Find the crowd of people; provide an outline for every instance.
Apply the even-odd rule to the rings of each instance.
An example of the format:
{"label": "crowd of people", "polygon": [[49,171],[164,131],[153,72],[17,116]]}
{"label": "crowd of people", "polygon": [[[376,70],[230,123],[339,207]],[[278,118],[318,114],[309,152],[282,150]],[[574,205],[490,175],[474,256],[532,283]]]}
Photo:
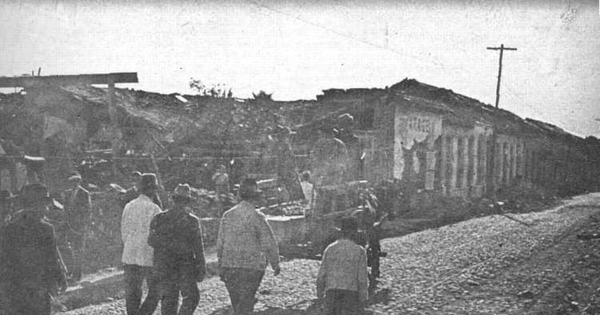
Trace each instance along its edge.
{"label": "crowd of people", "polygon": [[[180,183],[171,194],[170,208],[165,210],[158,194],[159,186],[156,174],[133,172],[131,175],[135,185],[127,191],[121,218],[120,230],[123,247],[121,261],[124,273],[125,304],[128,315],[151,315],[161,303],[161,314],[193,314],[200,300],[198,285],[207,274],[201,225],[192,210],[193,201],[190,185]],[[72,173],[67,178],[72,187],[62,194],[63,206],[50,196],[48,188],[40,182],[27,185],[21,190],[20,210],[12,214],[0,230],[0,314],[51,314],[50,299],[64,291],[68,284],[80,281],[83,275],[86,238],[92,212],[90,192],[81,186],[82,178],[79,173]],[[255,179],[244,178],[237,189],[238,203],[223,213],[220,222],[216,246],[220,278],[228,291],[234,315],[251,314],[257,301],[256,294],[269,264],[277,277],[281,272],[278,244],[266,218],[258,209],[262,193]],[[325,314],[359,314],[368,298],[369,279],[368,266],[374,253],[367,251],[358,236],[359,226],[366,224],[368,215],[344,217],[339,230],[341,237],[324,249],[316,284],[317,294]],[[314,181],[308,172],[301,173],[301,182],[293,167],[285,164],[285,159],[277,165],[278,175],[289,188],[290,192],[307,200],[307,209],[318,208],[336,209],[341,197],[335,191],[335,186],[343,181],[347,166],[348,152],[343,142],[334,137],[331,127],[321,127],[322,137],[315,145],[313,158],[319,161],[313,169]],[[229,192],[229,180],[225,166],[220,166],[213,177],[218,195]],[[278,150],[291,155],[288,140],[282,142]],[[70,246],[65,260],[59,248],[61,242]],[[291,134],[290,128],[280,131],[284,140]],[[142,301],[142,288],[145,281],[148,292]]]}
{"label": "crowd of people", "polygon": [[[138,196],[126,204],[122,213],[121,234],[124,247],[121,260],[123,264],[126,308],[128,315],[152,315],[160,302],[162,314],[192,314],[199,302],[198,283],[207,275],[201,227],[198,218],[189,212],[192,199],[190,185],[179,184],[172,193],[173,208],[163,211],[154,199],[158,186],[156,175],[147,173],[140,176]],[[47,215],[53,201],[46,186],[40,183],[24,186],[22,197],[22,210],[18,211],[2,231],[0,249],[1,306],[4,314],[51,314],[50,298],[62,292],[67,288],[68,271],[57,245],[57,238],[52,224],[48,222]],[[219,274],[230,296],[233,314],[251,314],[257,301],[256,294],[269,264],[277,277],[281,271],[278,245],[268,221],[256,208],[261,193],[255,180],[245,178],[238,189],[239,203],[224,213],[220,223],[217,245]],[[349,314],[358,310],[368,297],[367,255],[365,249],[354,242],[358,227],[355,219],[346,217],[341,226],[341,238],[326,248],[316,284],[318,293],[328,314]],[[73,204],[66,207],[73,218],[72,233],[83,232],[86,227],[75,223],[89,214],[89,194],[77,185],[81,178],[72,174],[73,187],[72,194]],[[70,277],[81,278],[81,260],[76,260]],[[145,280],[149,291],[142,302],[142,285]],[[76,250],[83,250],[84,239]]]}

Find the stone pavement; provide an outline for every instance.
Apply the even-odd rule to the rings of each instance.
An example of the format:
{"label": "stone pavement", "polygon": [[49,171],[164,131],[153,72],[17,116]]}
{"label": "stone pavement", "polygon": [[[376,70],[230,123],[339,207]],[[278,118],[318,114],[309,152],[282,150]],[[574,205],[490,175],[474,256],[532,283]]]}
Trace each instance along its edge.
{"label": "stone pavement", "polygon": [[[110,268],[93,274],[85,275],[81,281],[75,285],[69,286],[65,293],[60,296],[57,300],[68,309],[74,309],[86,306],[92,304],[96,304],[110,302],[124,297],[123,280],[123,270],[114,268]],[[216,251],[214,247],[205,248],[205,255],[208,278],[218,274]]]}
{"label": "stone pavement", "polygon": [[[513,216],[532,224],[527,226],[498,215],[479,218],[447,226],[384,240],[382,244],[383,250],[388,252],[388,258],[382,260],[382,278],[378,287],[372,294],[368,309],[373,314],[520,314],[523,304],[515,292],[504,290],[505,294],[492,301],[477,299],[478,290],[500,276],[504,270],[518,265],[534,253],[543,252],[552,247],[575,228],[589,220],[590,216],[600,213],[600,194],[590,194],[588,198],[574,198],[563,206],[537,213],[517,214]],[[301,259],[282,262],[282,273],[276,278],[269,268],[259,290],[255,314],[262,315],[306,315],[317,314],[315,281],[320,261]],[[229,300],[225,287],[218,277],[211,277],[199,284],[200,294],[200,303],[194,315],[223,315],[229,313]],[[89,306],[65,313],[69,315],[89,314],[94,315],[125,314],[123,300],[117,300],[107,303]],[[463,301],[460,310],[455,309],[456,301]],[[585,206],[591,202],[595,206]]]}

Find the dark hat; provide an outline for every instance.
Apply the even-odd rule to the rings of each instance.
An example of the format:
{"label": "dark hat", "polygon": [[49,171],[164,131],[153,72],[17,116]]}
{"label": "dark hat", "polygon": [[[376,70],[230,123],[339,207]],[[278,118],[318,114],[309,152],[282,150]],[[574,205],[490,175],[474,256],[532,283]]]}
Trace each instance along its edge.
{"label": "dark hat", "polygon": [[140,189],[143,190],[150,189],[154,189],[158,187],[157,176],[153,173],[143,173],[141,178],[140,181]]}
{"label": "dark hat", "polygon": [[239,190],[239,194],[240,198],[245,199],[255,197],[259,195],[262,191],[258,188],[258,185],[255,179],[251,178],[244,178],[240,184]]}
{"label": "dark hat", "polygon": [[174,190],[173,194],[173,198],[181,198],[190,200],[192,199],[191,194],[191,189],[190,185],[186,183],[187,184],[178,184],[178,185]]}
{"label": "dark hat", "polygon": [[358,232],[358,225],[356,219],[352,217],[344,217],[343,219],[342,217],[338,230],[343,233],[354,233]]}
{"label": "dark hat", "polygon": [[38,183],[33,183],[35,184],[30,184],[23,187],[22,192],[22,199],[25,204],[29,205],[36,204],[41,202],[46,203],[52,200],[49,194],[48,188],[44,184]]}

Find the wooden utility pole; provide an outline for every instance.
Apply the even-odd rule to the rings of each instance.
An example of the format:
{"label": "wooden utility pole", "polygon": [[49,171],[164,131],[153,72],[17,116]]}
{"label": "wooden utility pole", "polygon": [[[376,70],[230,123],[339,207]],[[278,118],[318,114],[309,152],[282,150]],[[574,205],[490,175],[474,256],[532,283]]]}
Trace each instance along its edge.
{"label": "wooden utility pole", "polygon": [[[497,207],[496,202],[496,192],[498,184],[497,181],[497,177],[499,176],[498,171],[496,165],[496,155],[497,137],[496,130],[493,130],[491,137],[491,144],[489,160],[488,178],[486,186],[487,193],[491,193],[492,199],[494,202],[494,207]],[[487,47],[488,50],[500,50],[499,65],[495,107],[498,108],[499,106],[500,91],[500,87],[502,68],[503,50],[517,50],[517,48],[511,48],[505,47],[502,43],[500,47]],[[504,153],[504,152],[499,153],[501,159]]]}
{"label": "wooden utility pole", "polygon": [[497,108],[499,107],[500,89],[501,78],[502,68],[503,51],[506,50],[512,50],[516,52],[517,48],[513,48],[505,47],[502,43],[500,47],[487,47],[488,50],[500,50],[499,65],[496,96],[496,102],[495,107]]}

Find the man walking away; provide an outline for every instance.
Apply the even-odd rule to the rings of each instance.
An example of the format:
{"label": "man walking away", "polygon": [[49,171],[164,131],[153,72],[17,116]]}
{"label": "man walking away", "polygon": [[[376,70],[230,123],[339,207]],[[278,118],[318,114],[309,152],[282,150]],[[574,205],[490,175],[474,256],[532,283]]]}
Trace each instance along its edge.
{"label": "man walking away", "polygon": [[57,247],[53,226],[44,220],[44,215],[51,200],[48,190],[43,184],[38,183],[24,186],[22,198],[24,209],[16,213],[14,218],[6,227],[1,236],[0,251],[0,283],[4,294],[2,307],[6,314],[26,314],[47,315],[51,314],[51,296],[66,289],[66,278],[60,256]]}
{"label": "man walking away", "polygon": [[348,158],[348,151],[345,144],[340,140],[334,137],[334,129],[329,122],[325,122],[319,129],[320,137],[312,148],[310,160],[313,173],[313,182],[316,195],[315,196],[313,209],[319,209],[321,215],[340,210],[345,210],[345,202],[344,195],[339,187],[344,181]]}
{"label": "man walking away", "polygon": [[85,240],[88,226],[91,222],[91,204],[90,193],[81,186],[82,178],[80,174],[75,172],[68,177],[69,182],[71,185],[71,189],[67,191],[65,215],[65,220],[67,223],[67,239],[71,248],[71,255],[68,268],[71,272],[72,281],[80,281],[83,275],[83,262],[85,247]]}
{"label": "man walking away", "polygon": [[[154,248],[154,266],[158,279],[161,297],[161,315],[192,315],[199,302],[199,292],[196,282],[202,281],[206,272],[202,233],[198,218],[188,212],[192,202],[190,185],[186,184],[181,184],[176,187],[172,198],[174,205],[172,209],[158,214],[152,219],[150,226],[150,234],[148,240],[149,245]],[[182,296],[182,303],[178,313],[178,303],[180,291]]]}
{"label": "man walking away", "polygon": [[[151,198],[156,192],[158,184],[157,183],[156,175],[151,173],[147,173],[142,175],[140,182],[140,195],[135,199],[126,205],[123,211],[121,226],[121,235],[124,246],[122,261],[124,265],[126,310],[128,315],[148,315],[153,313],[157,306],[159,301],[159,297],[156,278],[153,272],[153,249],[148,244],[148,239],[150,228],[150,224],[153,217],[161,211],[159,206],[154,203]],[[145,279],[148,287],[148,294],[144,302],[141,304],[142,290],[142,284]]]}
{"label": "man walking away", "polygon": [[317,278],[317,297],[324,302],[325,315],[333,315],[362,314],[363,307],[368,298],[368,277],[366,252],[364,248],[358,245],[353,241],[358,231],[356,220],[348,217],[342,220],[340,229],[341,237],[325,249],[319,272]]}
{"label": "man walking away", "polygon": [[289,199],[293,201],[304,199],[306,196],[304,194],[298,178],[296,161],[293,152],[290,139],[293,134],[296,134],[288,127],[277,125],[275,132],[276,141],[274,145],[274,152],[276,157],[275,170],[279,180],[285,187],[289,193]]}
{"label": "man walking away", "polygon": [[224,213],[221,221],[217,243],[217,253],[220,270],[220,276],[229,293],[234,315],[244,315],[252,313],[256,301],[255,296],[264,275],[267,263],[270,263],[276,277],[280,272],[278,247],[271,228],[263,214],[257,211],[254,207],[261,197],[255,179],[244,179],[241,183],[239,190],[240,203]]}

